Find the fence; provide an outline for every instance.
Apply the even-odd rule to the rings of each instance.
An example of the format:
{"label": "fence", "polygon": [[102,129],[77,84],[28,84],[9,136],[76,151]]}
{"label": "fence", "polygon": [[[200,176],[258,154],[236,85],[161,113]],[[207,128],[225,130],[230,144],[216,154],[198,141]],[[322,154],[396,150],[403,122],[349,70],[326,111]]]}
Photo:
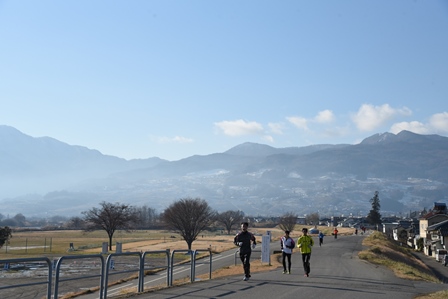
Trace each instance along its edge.
{"label": "fence", "polygon": [[47,299],[51,299],[52,274],[52,266],[51,262],[48,258],[44,257],[45,258],[24,258],[12,259],[0,260],[0,265],[3,264],[5,270],[9,270],[11,265],[11,263],[26,263],[41,262],[45,262],[47,266],[48,272],[47,279],[46,281],[30,283],[25,283],[13,285],[5,285],[7,286],[0,285],[0,290],[26,286],[32,286],[36,285],[45,284],[47,285]]}
{"label": "fence", "polygon": [[59,283],[61,282],[73,280],[77,280],[81,279],[80,277],[70,278],[66,278],[62,279],[60,278],[61,266],[65,260],[77,260],[91,258],[99,258],[101,263],[101,270],[99,275],[92,274],[81,276],[83,278],[96,278],[100,277],[99,282],[100,280],[100,299],[103,298],[102,295],[103,294],[105,277],[104,272],[104,257],[99,254],[95,255],[88,255],[64,256],[59,259],[56,263],[55,277],[54,298],[58,298],[59,287]]}
{"label": "fence", "polygon": [[194,282],[196,277],[195,273],[196,265],[196,257],[199,251],[205,251],[209,253],[210,258],[209,265],[210,265],[209,270],[209,279],[211,279],[212,265],[212,255],[211,250],[207,249],[203,249],[205,250],[194,250],[196,251],[188,250],[173,250],[171,257],[171,259],[169,281],[168,285],[172,287],[173,281],[173,277],[174,277],[173,273],[174,265],[173,263],[174,259],[174,255],[177,253],[183,253],[189,255],[190,255],[190,282]]}
{"label": "fence", "polygon": [[14,241],[14,247],[9,244],[11,241],[5,243],[2,249],[6,253],[13,251],[18,254],[23,253],[27,254],[32,251],[33,252],[52,253],[52,242],[53,242],[52,238],[16,238]]}
{"label": "fence", "polygon": [[[59,284],[63,282],[91,278],[99,278],[99,299],[107,298],[108,284],[109,276],[118,274],[134,272],[138,274],[137,287],[137,292],[144,292],[144,283],[145,271],[152,271],[167,270],[167,279],[166,284],[168,287],[173,285],[173,270],[176,265],[174,262],[174,254],[183,252],[190,255],[190,276],[191,282],[195,282],[195,270],[197,257],[199,252],[208,252],[210,257],[209,277],[211,280],[212,264],[212,254],[210,249],[186,250],[175,250],[170,254],[170,249],[162,251],[130,252],[109,254],[106,259],[101,254],[89,255],[83,255],[63,256],[53,263],[47,258],[32,258],[10,259],[0,260],[0,267],[2,266],[5,271],[9,271],[11,263],[20,263],[45,262],[47,266],[47,280],[40,282],[24,283],[7,285],[3,285],[4,279],[0,280],[0,290],[18,288],[40,284],[47,284],[46,299],[58,298],[59,294]],[[100,263],[99,273],[95,274],[90,271],[75,277],[66,277],[60,274],[65,270],[69,270],[70,268],[65,261],[82,261],[87,259],[97,259]],[[112,275],[109,270],[117,266],[113,260],[118,257],[132,257],[137,260],[137,266],[129,265],[129,269],[115,271]],[[147,256],[162,255],[165,257],[165,263],[156,267],[148,267],[146,264]],[[52,290],[53,270],[54,268],[54,291],[52,297]]]}
{"label": "fence", "polygon": [[[88,237],[89,242],[80,241],[80,236],[71,237],[67,240],[63,237],[56,237],[30,236],[14,235],[14,238],[9,239],[0,250],[0,254],[7,253],[12,253],[15,255],[31,254],[35,256],[37,254],[44,254],[57,253],[62,251],[68,252],[72,252],[80,249],[101,248],[102,243],[93,237]],[[163,243],[171,242],[170,238],[165,236],[163,237],[149,237],[145,236],[144,241],[155,241]],[[118,245],[120,237],[115,238],[117,245]],[[61,241],[62,238],[65,241]]]}

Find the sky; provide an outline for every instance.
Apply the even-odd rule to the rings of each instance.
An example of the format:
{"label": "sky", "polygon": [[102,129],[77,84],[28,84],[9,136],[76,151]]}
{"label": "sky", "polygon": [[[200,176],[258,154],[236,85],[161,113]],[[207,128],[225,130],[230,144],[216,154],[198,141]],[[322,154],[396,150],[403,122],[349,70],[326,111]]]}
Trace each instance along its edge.
{"label": "sky", "polygon": [[420,134],[448,135],[448,2],[444,0],[308,1],[225,0],[93,1],[0,0],[0,125],[11,126],[32,137],[48,136],[71,145],[79,145],[128,160],[156,157],[173,161],[196,155],[221,153],[246,141],[265,144],[278,148],[307,146],[317,144],[355,144],[374,134],[407,130]]}

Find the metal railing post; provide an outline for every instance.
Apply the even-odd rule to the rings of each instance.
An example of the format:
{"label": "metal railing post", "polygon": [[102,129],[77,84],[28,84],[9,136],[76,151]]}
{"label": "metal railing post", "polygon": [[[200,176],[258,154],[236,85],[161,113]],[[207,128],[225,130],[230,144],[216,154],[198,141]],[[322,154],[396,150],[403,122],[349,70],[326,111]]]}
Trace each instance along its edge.
{"label": "metal railing post", "polygon": [[[190,255],[190,261],[191,265],[190,272],[190,276],[194,274],[193,265],[194,265],[193,256],[193,251],[191,250],[173,250],[171,254],[170,271],[170,282],[169,286],[172,286],[173,282],[173,276],[174,258],[174,254],[180,252],[184,252]],[[191,280],[194,278],[190,277],[190,281]]]}
{"label": "metal railing post", "polygon": [[165,249],[167,250],[152,251],[148,251],[143,253],[142,256],[142,265],[140,270],[142,274],[141,280],[138,282],[142,284],[139,287],[139,292],[143,292],[144,290],[144,279],[145,273],[144,275],[145,267],[145,259],[148,254],[156,254],[165,253],[166,255],[166,270],[167,286],[169,286],[169,282],[170,282],[169,278],[170,274],[170,249]]}
{"label": "metal railing post", "polygon": [[[141,260],[141,253],[139,252],[127,252],[123,253],[113,253],[108,256],[106,260],[105,272],[103,286],[104,284],[104,298],[107,298],[108,282],[109,270],[112,259],[115,256],[120,256],[137,255],[139,259],[139,266],[137,270],[139,274],[138,280],[140,281],[142,277],[140,277],[142,265],[140,264]],[[119,273],[123,273],[130,272],[132,271],[121,271],[116,273],[118,274]]]}
{"label": "metal railing post", "polygon": [[[57,261],[55,269],[55,279],[54,294],[54,298],[58,298],[59,284],[60,281],[65,281],[81,279],[86,278],[96,277],[100,276],[100,292],[99,290],[100,295],[99,299],[103,299],[103,295],[104,285],[103,283],[104,279],[104,257],[100,254],[97,254],[93,255],[87,255],[67,256],[63,256]],[[75,278],[61,279],[59,278],[60,270],[63,261],[67,259],[84,259],[87,258],[100,258],[101,262],[101,270],[100,275],[92,275]]]}
{"label": "metal railing post", "polygon": [[22,258],[12,259],[0,260],[0,263],[6,264],[13,263],[17,263],[32,262],[37,261],[35,262],[43,261],[47,263],[48,268],[48,272],[47,281],[45,282],[27,283],[11,285],[3,287],[0,286],[0,290],[3,289],[7,289],[17,287],[25,286],[29,286],[43,284],[47,284],[47,299],[51,299],[52,281],[52,264],[48,257],[43,257],[41,258]]}

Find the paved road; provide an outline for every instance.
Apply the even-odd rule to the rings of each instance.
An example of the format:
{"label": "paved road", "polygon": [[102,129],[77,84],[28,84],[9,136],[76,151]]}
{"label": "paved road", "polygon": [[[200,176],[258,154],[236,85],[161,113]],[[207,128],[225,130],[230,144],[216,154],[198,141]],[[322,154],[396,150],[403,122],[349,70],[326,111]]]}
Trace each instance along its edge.
{"label": "paved road", "polygon": [[357,254],[362,248],[362,236],[340,236],[337,240],[327,237],[322,247],[315,246],[311,260],[311,272],[310,277],[304,277],[299,253],[293,254],[293,266],[291,275],[281,274],[281,269],[263,273],[253,273],[250,281],[246,282],[242,280],[242,276],[236,276],[202,281],[149,293],[140,294],[132,297],[138,299],[155,298],[159,299],[172,298],[258,298],[291,298],[295,297],[306,298],[330,298],[334,299],[347,298],[375,299],[380,298],[408,299],[418,295],[447,289],[447,285],[412,281],[398,278],[388,269],[370,264],[357,258]]}

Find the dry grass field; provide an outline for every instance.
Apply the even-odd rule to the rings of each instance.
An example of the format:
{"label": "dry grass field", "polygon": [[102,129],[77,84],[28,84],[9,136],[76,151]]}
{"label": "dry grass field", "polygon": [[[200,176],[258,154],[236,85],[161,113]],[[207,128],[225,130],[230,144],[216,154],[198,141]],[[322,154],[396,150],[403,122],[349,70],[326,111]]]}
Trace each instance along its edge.
{"label": "dry grass field", "polygon": [[[79,230],[62,230],[60,231],[21,231],[13,232],[13,236],[10,240],[9,244],[0,249],[0,259],[21,258],[41,256],[54,257],[73,254],[85,254],[102,253],[102,242],[108,242],[108,238],[106,232],[101,230],[87,233]],[[131,232],[122,231],[118,231],[114,234],[112,250],[111,252],[115,252],[115,244],[118,242],[122,243],[122,250],[131,252],[136,251],[142,251],[165,250],[165,249],[176,250],[188,249],[186,243],[178,234],[165,230],[136,230]],[[234,233],[228,235],[220,231],[216,233],[205,232],[199,235],[197,239],[193,243],[193,249],[206,249],[210,248],[214,252],[220,252],[234,248],[233,241]],[[257,236],[259,243],[261,240],[261,236],[270,231],[273,240],[279,240],[283,233],[278,227],[270,228],[257,227],[249,229]],[[297,225],[296,230],[291,233],[292,238],[296,238],[300,236],[302,226]],[[330,235],[332,231],[332,227],[319,226],[317,228],[323,231],[326,235]],[[339,228],[340,234],[352,234],[354,229],[346,228]],[[74,250],[69,248],[72,242]]]}

